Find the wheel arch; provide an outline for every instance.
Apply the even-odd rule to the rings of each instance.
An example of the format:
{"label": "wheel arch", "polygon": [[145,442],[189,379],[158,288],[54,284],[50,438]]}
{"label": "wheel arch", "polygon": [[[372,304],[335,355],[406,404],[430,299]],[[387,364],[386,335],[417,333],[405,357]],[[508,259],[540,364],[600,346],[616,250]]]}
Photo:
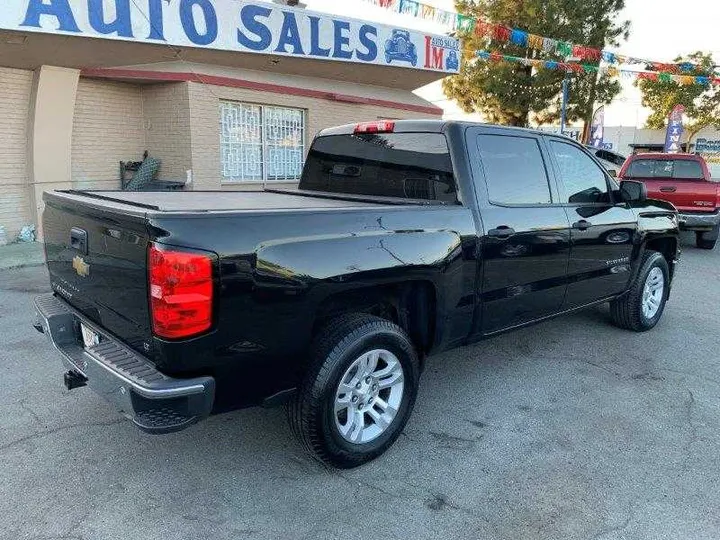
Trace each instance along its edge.
{"label": "wheel arch", "polygon": [[662,254],[666,261],[667,262],[670,274],[670,279],[672,282],[674,271],[675,261],[677,256],[678,242],[678,238],[674,236],[657,236],[648,238],[644,244],[640,256],[641,259],[644,252],[651,251],[656,251]]}
{"label": "wheel arch", "polygon": [[377,316],[395,323],[408,333],[422,359],[437,343],[440,328],[438,312],[438,294],[435,284],[429,280],[405,280],[387,284],[366,286],[338,292],[327,297],[318,305],[314,318],[312,332],[315,336],[329,319],[349,313],[365,313]]}

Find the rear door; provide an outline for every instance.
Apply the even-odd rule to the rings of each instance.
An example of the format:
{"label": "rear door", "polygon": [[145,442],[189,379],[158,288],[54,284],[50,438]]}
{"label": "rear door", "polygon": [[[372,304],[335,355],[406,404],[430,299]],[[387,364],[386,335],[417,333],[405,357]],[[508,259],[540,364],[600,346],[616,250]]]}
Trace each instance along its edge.
{"label": "rear door", "polygon": [[568,274],[568,286],[564,309],[572,309],[621,292],[626,288],[630,275],[635,235],[637,231],[637,217],[628,204],[615,204],[612,194],[613,183],[607,172],[580,146],[564,138],[548,137],[548,143],[559,181],[562,199],[571,229],[571,244]]}
{"label": "rear door", "polygon": [[43,217],[43,230],[48,269],[53,290],[86,316],[139,351],[147,353],[146,343],[149,347],[151,335],[149,313],[146,264],[148,239],[144,216],[113,210],[112,204],[103,207],[80,195],[46,193],[46,205]]}
{"label": "rear door", "polygon": [[693,158],[632,158],[623,174],[623,178],[643,181],[647,186],[649,198],[663,200],[673,203],[680,211],[703,212],[713,212],[715,208],[716,196],[716,184],[705,179],[705,172],[700,161]]}
{"label": "rear door", "polygon": [[569,224],[564,209],[558,202],[558,195],[551,169],[547,162],[542,139],[533,133],[518,135],[516,131],[492,128],[470,128],[466,134],[478,201],[485,231],[482,240],[482,267],[479,281],[481,304],[481,333],[488,334],[526,323],[559,312],[564,298],[570,239]]}

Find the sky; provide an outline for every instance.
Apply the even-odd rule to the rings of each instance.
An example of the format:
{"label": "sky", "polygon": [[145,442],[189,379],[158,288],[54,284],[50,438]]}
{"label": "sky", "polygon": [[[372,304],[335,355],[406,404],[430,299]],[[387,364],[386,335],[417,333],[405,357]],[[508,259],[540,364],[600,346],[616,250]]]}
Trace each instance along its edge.
{"label": "sky", "polygon": [[[631,22],[630,38],[613,52],[663,62],[672,61],[676,56],[700,50],[713,53],[717,63],[720,63],[720,0],[626,0],[626,7],[620,17]],[[405,15],[394,13],[361,0],[304,0],[308,9],[443,34],[446,29],[433,23]],[[605,121],[608,126],[642,126],[649,113],[641,105],[641,95],[630,81],[623,81],[623,91],[606,110]],[[445,116],[451,118],[480,118],[466,115],[444,96],[439,83],[434,83],[416,91],[420,95],[445,110]],[[453,10],[454,2],[450,0],[422,0],[426,3],[442,9]],[[564,36],[549,36],[559,40]],[[533,28],[526,28],[530,33]]]}

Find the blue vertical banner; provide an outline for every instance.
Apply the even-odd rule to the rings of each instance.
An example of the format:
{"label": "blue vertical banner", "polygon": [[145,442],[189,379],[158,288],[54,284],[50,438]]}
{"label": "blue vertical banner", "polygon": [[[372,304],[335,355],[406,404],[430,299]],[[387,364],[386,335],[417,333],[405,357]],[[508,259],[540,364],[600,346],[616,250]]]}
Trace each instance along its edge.
{"label": "blue vertical banner", "polygon": [[590,145],[596,148],[603,148],[604,128],[604,106],[600,106],[595,112],[592,119],[590,130]]}
{"label": "blue vertical banner", "polygon": [[683,115],[686,108],[682,105],[678,104],[673,109],[669,116],[664,149],[665,153],[677,153],[681,152],[681,139],[684,131],[683,124]]}

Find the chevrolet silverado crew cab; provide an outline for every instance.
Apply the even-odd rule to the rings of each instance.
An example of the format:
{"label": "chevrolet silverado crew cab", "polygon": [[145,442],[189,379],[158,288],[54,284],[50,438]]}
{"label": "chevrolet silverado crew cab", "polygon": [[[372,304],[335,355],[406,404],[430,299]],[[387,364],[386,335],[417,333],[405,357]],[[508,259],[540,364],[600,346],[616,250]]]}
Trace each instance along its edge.
{"label": "chevrolet silverado crew cab", "polygon": [[711,181],[711,176],[705,160],[700,155],[686,154],[641,153],[630,156],[621,169],[619,178],[644,182],[651,198],[668,201],[678,209],[680,230],[695,231],[697,247],[703,249],[714,249],[720,231],[720,183]]}
{"label": "chevrolet silverado crew cab", "polygon": [[355,467],[382,454],[397,439],[413,409],[426,356],[602,302],[610,302],[610,317],[618,327],[644,332],[659,323],[669,294],[678,252],[678,220],[673,205],[646,199],[643,184],[629,181],[617,185],[595,158],[570,139],[534,131],[466,123],[424,120],[368,123],[324,130],[313,140],[297,190],[266,190],[260,193],[57,191],[45,193],[44,240],[52,293],[37,298],[38,329],[46,333],[63,359],[67,388],[89,385],[146,432],[163,433],[182,429],[210,415],[249,405],[287,403],[290,423],[303,445],[318,458],[336,467]]}

